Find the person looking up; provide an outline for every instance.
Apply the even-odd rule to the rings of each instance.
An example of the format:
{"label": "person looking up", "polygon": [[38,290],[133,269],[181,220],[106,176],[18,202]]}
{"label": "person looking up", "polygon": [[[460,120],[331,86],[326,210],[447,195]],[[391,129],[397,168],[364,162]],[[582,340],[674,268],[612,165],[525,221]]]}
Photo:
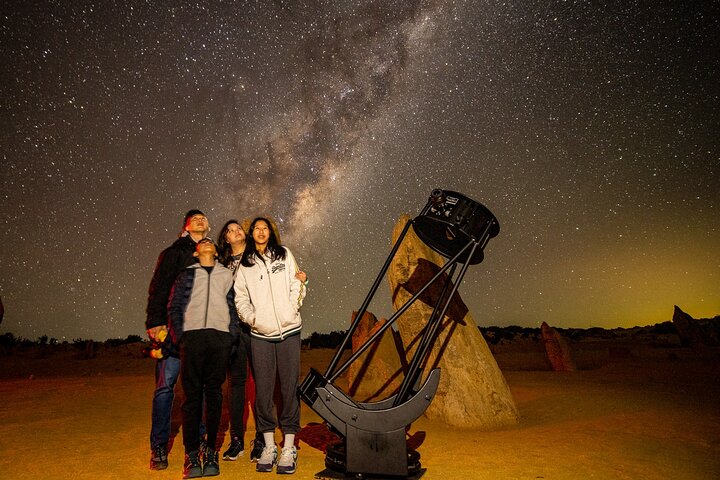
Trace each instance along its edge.
{"label": "person looking up", "polygon": [[[244,453],[244,443],[245,423],[249,413],[248,404],[254,409],[255,388],[253,375],[248,363],[248,358],[250,354],[250,346],[249,327],[245,324],[241,324],[238,340],[235,342],[229,363],[230,400],[229,404],[230,422],[230,444],[228,448],[223,454],[223,461],[234,461]],[[234,274],[237,270],[246,244],[246,234],[238,220],[232,219],[225,223],[219,234],[218,243],[219,261]],[[250,461],[257,460],[264,447],[263,435],[256,432],[256,436],[252,443]]]}
{"label": "person looking up", "polygon": [[[235,279],[236,305],[242,321],[250,327],[252,362],[256,385],[256,416],[257,430],[264,435],[265,446],[256,466],[257,472],[271,472],[276,464],[278,474],[291,474],[296,471],[297,451],[294,443],[296,434],[300,428],[300,408],[297,387],[300,370],[300,361],[302,320],[299,311],[306,293],[306,287],[295,275],[299,269],[290,250],[280,244],[268,218],[257,217],[251,224],[250,232]],[[279,380],[282,403],[279,421],[275,418],[273,398],[276,376]],[[284,436],[283,448],[279,456],[274,441],[274,433],[278,424]]]}
{"label": "person looking up", "polygon": [[[149,288],[146,323],[147,333],[152,342],[162,343],[168,334],[168,313],[167,308],[170,291],[178,274],[197,260],[194,256],[196,242],[206,237],[210,229],[208,219],[201,210],[193,209],[186,213],[179,238],[159,255]],[[162,470],[168,468],[168,445],[171,427],[171,415],[174,396],[174,390],[180,371],[180,359],[175,356],[168,356],[157,360],[155,371],[155,389],[153,394],[150,439],[151,455],[150,470]]]}
{"label": "person looking up", "polygon": [[[249,413],[248,404],[252,408],[255,418],[255,385],[254,376],[249,359],[251,355],[249,328],[248,324],[242,323],[238,340],[231,356],[229,368],[230,372],[230,445],[223,455],[223,461],[234,461],[244,453],[244,436],[246,423]],[[239,221],[232,219],[225,223],[220,232],[218,243],[219,259],[221,263],[235,273],[239,267],[246,244],[246,234]],[[257,461],[265,446],[263,433],[256,430],[256,434],[252,444],[250,456],[250,461]],[[303,283],[307,283],[307,274],[300,270],[295,276]]]}
{"label": "person looking up", "polygon": [[[182,384],[185,395],[183,406],[183,440],[185,451],[183,479],[219,475],[218,453],[216,448],[222,411],[222,385],[225,381],[227,366],[233,343],[237,337],[240,323],[235,306],[232,272],[216,261],[217,251],[211,238],[203,238],[197,243],[195,255],[200,262],[189,266],[180,273],[175,281],[169,301],[169,317],[170,335],[174,343],[180,346],[181,372]],[[204,453],[200,452],[200,427],[204,402],[206,406],[207,449]]]}

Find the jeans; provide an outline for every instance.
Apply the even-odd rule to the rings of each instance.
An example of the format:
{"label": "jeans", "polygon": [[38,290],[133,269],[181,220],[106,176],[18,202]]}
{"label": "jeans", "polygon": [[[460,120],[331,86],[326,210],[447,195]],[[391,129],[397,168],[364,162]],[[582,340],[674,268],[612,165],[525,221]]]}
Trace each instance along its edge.
{"label": "jeans", "polygon": [[156,365],[155,374],[156,387],[153,395],[152,410],[152,423],[150,437],[151,450],[158,446],[167,446],[170,437],[172,409],[174,397],[174,388],[179,376],[181,363],[179,358],[173,357],[167,357],[157,361]]}

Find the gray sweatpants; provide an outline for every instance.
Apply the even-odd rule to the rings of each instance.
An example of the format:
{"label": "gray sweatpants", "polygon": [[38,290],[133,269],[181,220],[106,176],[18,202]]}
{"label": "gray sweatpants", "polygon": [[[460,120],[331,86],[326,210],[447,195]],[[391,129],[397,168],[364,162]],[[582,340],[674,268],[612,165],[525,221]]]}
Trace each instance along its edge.
{"label": "gray sweatpants", "polygon": [[299,395],[297,389],[300,370],[301,336],[297,334],[278,342],[271,342],[252,337],[251,342],[253,372],[255,376],[256,392],[255,406],[256,410],[256,432],[263,433],[274,431],[277,425],[274,407],[274,395],[276,374],[279,380],[282,399],[282,408],[280,413],[279,426],[283,434],[296,434],[300,429],[300,412]]}

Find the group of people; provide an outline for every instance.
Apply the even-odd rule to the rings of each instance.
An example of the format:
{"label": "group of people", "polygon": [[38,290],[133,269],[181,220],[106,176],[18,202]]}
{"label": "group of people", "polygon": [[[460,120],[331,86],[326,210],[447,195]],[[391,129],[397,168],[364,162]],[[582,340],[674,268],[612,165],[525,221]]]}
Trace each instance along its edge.
{"label": "group of people", "polygon": [[[150,468],[156,470],[167,469],[174,388],[179,376],[186,396],[182,406],[182,425],[185,454],[183,479],[218,475],[220,470],[217,447],[223,402],[222,387],[230,370],[230,445],[223,454],[223,460],[236,460],[244,451],[245,420],[249,402],[254,406],[256,433],[250,457],[259,472],[295,473],[297,461],[295,435],[300,429],[300,408],[297,390],[300,362],[302,320],[299,311],[306,293],[307,276],[299,268],[290,250],[281,245],[270,219],[259,217],[254,219],[246,232],[237,220],[226,221],[219,235],[217,245],[208,235],[211,226],[201,210],[190,210],[185,216],[180,237],[160,254],[149,289],[146,326],[148,335],[154,343],[168,342],[172,347],[156,363],[150,439],[151,453]],[[276,417],[274,399],[276,377],[279,381],[281,397],[280,414]],[[284,437],[280,453],[275,443],[275,431],[278,425]],[[246,385],[255,383],[254,398],[246,398]]]}

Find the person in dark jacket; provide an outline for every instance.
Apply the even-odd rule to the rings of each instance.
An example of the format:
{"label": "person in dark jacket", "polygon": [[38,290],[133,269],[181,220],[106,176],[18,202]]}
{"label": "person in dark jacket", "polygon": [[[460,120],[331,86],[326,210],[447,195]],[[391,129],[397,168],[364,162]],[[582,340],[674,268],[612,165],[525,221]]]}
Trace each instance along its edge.
{"label": "person in dark jacket", "polygon": [[[147,333],[152,341],[161,343],[166,339],[168,332],[168,313],[167,308],[170,292],[174,282],[179,273],[196,262],[195,252],[196,242],[206,237],[210,228],[208,220],[202,211],[194,209],[186,213],[180,237],[169,247],[160,254],[155,268],[149,290],[146,325]],[[174,388],[180,372],[180,359],[176,356],[166,356],[157,360],[155,372],[155,388],[152,404],[152,423],[150,435],[151,458],[149,467],[154,470],[161,470],[168,467],[167,449],[171,431],[171,414],[174,395]]]}
{"label": "person in dark jacket", "polygon": [[[216,260],[217,250],[211,238],[204,238],[197,243],[195,255],[200,262],[187,267],[176,279],[169,300],[169,315],[170,337],[180,348],[182,383],[186,398],[183,404],[183,439],[185,450],[183,479],[219,475],[218,453],[216,449],[223,402],[222,385],[225,380],[227,366],[234,340],[238,338],[240,322],[235,306],[235,292],[233,286],[233,273]],[[206,404],[207,449],[201,457],[199,437],[203,403]]]}
{"label": "person in dark jacket", "polygon": [[[250,347],[249,327],[241,323],[239,338],[229,361],[229,383],[230,399],[229,403],[230,421],[230,445],[221,457],[226,461],[234,461],[244,453],[244,437],[246,422],[249,415],[250,406],[252,406],[254,415],[255,383],[248,360]],[[218,258],[221,263],[235,274],[245,247],[246,234],[238,220],[232,219],[227,221],[219,233],[217,245]],[[256,460],[260,455],[264,446],[263,434],[256,432],[255,438],[251,443],[250,461]]]}

